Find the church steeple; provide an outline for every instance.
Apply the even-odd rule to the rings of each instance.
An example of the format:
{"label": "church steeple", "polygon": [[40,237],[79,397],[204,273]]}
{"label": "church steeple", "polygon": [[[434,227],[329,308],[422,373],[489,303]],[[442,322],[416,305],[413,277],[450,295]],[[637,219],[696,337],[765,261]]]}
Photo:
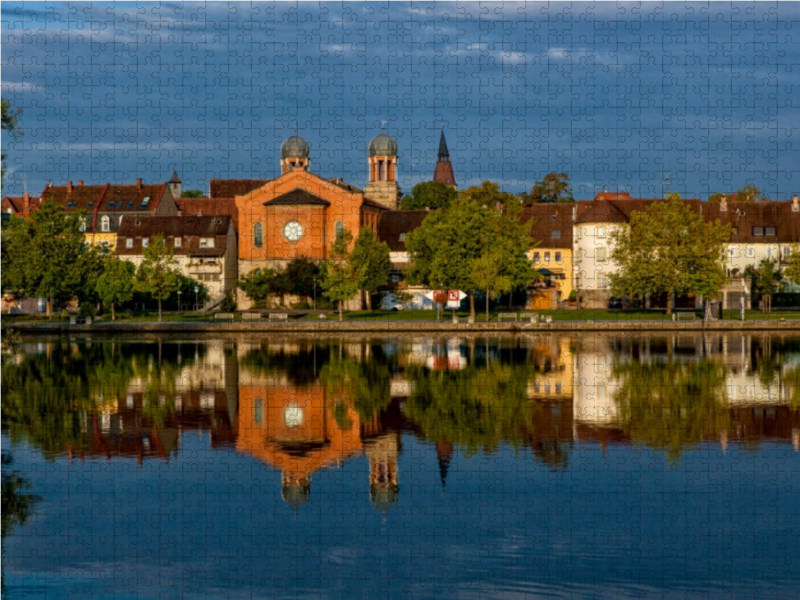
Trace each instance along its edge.
{"label": "church steeple", "polygon": [[449,153],[443,129],[440,136],[440,141],[438,153],[438,157],[433,179],[434,182],[438,182],[451,187],[457,189],[454,173],[450,160]]}

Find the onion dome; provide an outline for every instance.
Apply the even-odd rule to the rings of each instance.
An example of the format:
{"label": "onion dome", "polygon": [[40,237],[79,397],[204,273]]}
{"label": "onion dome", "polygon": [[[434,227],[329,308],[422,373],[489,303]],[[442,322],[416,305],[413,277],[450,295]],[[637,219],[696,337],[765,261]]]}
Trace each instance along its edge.
{"label": "onion dome", "polygon": [[369,145],[369,156],[397,156],[398,147],[396,140],[392,137],[385,133],[381,133],[372,139]]}
{"label": "onion dome", "polygon": [[309,144],[302,138],[296,135],[293,135],[286,139],[281,146],[281,158],[308,158],[310,150]]}

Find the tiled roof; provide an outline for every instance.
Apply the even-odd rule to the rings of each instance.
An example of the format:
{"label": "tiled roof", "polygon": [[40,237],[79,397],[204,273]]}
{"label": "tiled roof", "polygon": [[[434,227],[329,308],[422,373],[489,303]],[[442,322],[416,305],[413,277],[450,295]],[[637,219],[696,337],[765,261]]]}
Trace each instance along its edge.
{"label": "tiled roof", "polygon": [[378,227],[378,236],[379,240],[386,243],[391,251],[405,251],[405,242],[400,240],[401,235],[407,234],[419,227],[430,212],[425,210],[413,210],[409,211],[386,211],[381,214]]}
{"label": "tiled roof", "polygon": [[65,210],[69,212],[71,211],[84,210],[91,214],[96,210],[98,205],[102,200],[108,186],[108,184],[102,185],[76,185],[72,186],[72,192],[68,194],[69,186],[49,186],[43,191],[42,196],[43,201],[52,201],[59,205]]}
{"label": "tiled roof", "polygon": [[445,185],[452,186],[456,185],[454,173],[451,162],[449,160],[445,161],[439,161],[436,163],[433,181],[441,183]]}
{"label": "tiled roof", "polygon": [[[159,234],[164,235],[167,247],[174,249],[175,254],[183,254],[220,256],[225,253],[227,246],[227,235],[231,222],[231,217],[226,215],[197,217],[175,216],[154,217],[148,216],[126,216],[122,221],[117,236],[117,252],[121,255],[143,255],[142,238],[151,239]],[[200,248],[200,238],[215,237],[214,248]],[[127,238],[134,238],[133,248],[127,248]],[[181,247],[175,247],[174,240],[177,236],[181,238]]]}
{"label": "tiled roof", "polygon": [[5,212],[10,208],[14,214],[21,214],[23,205],[24,197],[18,197],[6,196],[2,198],[2,211]]}
{"label": "tiled roof", "polygon": [[272,181],[268,179],[212,179],[209,181],[210,191],[210,198],[232,198],[247,194]]}
{"label": "tiled roof", "polygon": [[351,193],[362,193],[364,192],[360,189],[354,186],[345,182],[340,178],[330,178],[328,181],[334,185]]}
{"label": "tiled roof", "polygon": [[168,184],[141,185],[110,185],[102,200],[99,213],[137,212],[146,212],[153,213],[158,205]]}
{"label": "tiled roof", "polygon": [[606,200],[599,201],[579,202],[576,223],[624,223],[628,221],[628,216],[616,206],[616,204]]}
{"label": "tiled roof", "polygon": [[[520,218],[523,223],[533,220],[530,231],[530,236],[532,240],[541,242],[540,246],[544,248],[571,248],[573,240],[573,212],[576,207],[572,204],[554,204],[550,203],[544,204],[537,203],[525,207],[522,211]],[[553,236],[555,231],[557,237]]]}
{"label": "tiled roof", "polygon": [[198,216],[227,215],[232,217],[234,224],[234,228],[238,230],[238,208],[234,198],[178,198],[176,202],[178,209],[183,216]]}
{"label": "tiled roof", "polygon": [[595,201],[602,200],[630,200],[632,199],[629,193],[625,192],[618,193],[605,191],[604,192],[597,194],[594,199]]}
{"label": "tiled roof", "polygon": [[378,202],[367,197],[363,197],[363,205],[368,207],[375,208],[379,209],[383,211],[390,210],[385,205]]}
{"label": "tiled roof", "polygon": [[306,190],[299,188],[294,189],[264,203],[265,206],[278,205],[318,205],[329,206],[330,202]]}
{"label": "tiled roof", "polygon": [[[766,202],[727,202],[727,210],[722,211],[722,203],[701,202],[701,211],[706,221],[719,219],[722,223],[731,225],[734,230],[731,236],[731,243],[795,243],[800,242],[800,211],[792,212],[792,202],[780,201],[770,201]],[[774,226],[776,235],[755,235],[754,228],[765,228]]]}

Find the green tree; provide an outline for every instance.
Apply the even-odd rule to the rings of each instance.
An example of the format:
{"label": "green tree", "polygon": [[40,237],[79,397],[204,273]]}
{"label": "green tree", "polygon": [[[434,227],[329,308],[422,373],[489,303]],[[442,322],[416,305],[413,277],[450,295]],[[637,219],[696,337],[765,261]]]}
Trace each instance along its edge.
{"label": "green tree", "polygon": [[239,280],[237,284],[254,303],[258,307],[266,307],[266,301],[274,295],[277,288],[276,281],[276,273],[274,269],[270,268],[258,268],[252,270]]}
{"label": "green tree", "polygon": [[[533,276],[526,253],[530,246],[529,232],[530,223],[523,225],[519,219],[519,204],[513,195],[514,202],[505,203],[508,195],[500,192],[498,185],[485,182],[481,185],[460,192],[458,201],[447,211],[434,211],[426,217],[421,226],[406,237],[406,246],[413,260],[408,275],[410,281],[419,282],[435,289],[458,289],[468,293],[471,318],[475,318],[474,289],[487,289],[487,266],[505,263],[496,276],[510,276],[512,290],[528,284]],[[498,256],[483,261],[480,277],[476,280],[475,261],[491,252]]]}
{"label": "green tree", "polygon": [[[10,102],[5,99],[0,100],[1,113],[1,119],[2,131],[13,138],[17,138],[22,135],[19,129],[19,119],[22,113],[22,109],[13,109]],[[0,174],[0,189],[2,189],[2,184],[5,178],[7,168],[6,163],[6,153],[3,151],[1,160],[2,162],[2,171]]]}
{"label": "green tree", "polygon": [[782,291],[785,287],[784,275],[781,271],[778,259],[772,259],[766,258],[761,260],[757,268],[753,265],[749,265],[745,268],[744,275],[750,278],[751,282],[751,292],[754,296],[762,298],[765,301],[764,310],[769,311],[771,296]]}
{"label": "green tree", "polygon": [[569,182],[569,175],[565,173],[552,172],[544,176],[542,180],[535,183],[532,188],[530,194],[526,200],[526,204],[535,203],[570,203],[574,202],[571,185]]}
{"label": "green tree", "polygon": [[[663,202],[653,203],[648,211],[632,211],[629,225],[613,229],[610,236],[613,247],[610,258],[618,264],[618,271],[609,276],[612,292],[615,296],[634,296],[660,293],[677,294],[695,293],[707,298],[717,297],[728,278],[724,266],[726,245],[730,237],[730,226],[716,221],[707,223],[700,214],[682,201],[679,195],[673,193]],[[667,307],[667,315],[671,314],[671,301]]]}
{"label": "green tree", "polygon": [[489,320],[489,300],[500,296],[513,290],[513,280],[509,275],[504,273],[504,261],[502,253],[494,249],[476,258],[472,259],[471,264],[473,282],[476,288],[484,290],[486,294],[485,314],[487,323]]}
{"label": "green tree", "polygon": [[390,253],[389,248],[385,243],[378,240],[371,228],[363,227],[360,231],[349,259],[352,269],[356,272],[360,289],[366,292],[368,310],[372,311],[371,295],[376,293],[382,287],[387,286],[390,266]]}
{"label": "green tree", "polygon": [[150,240],[150,244],[145,248],[143,261],[140,265],[136,275],[137,287],[143,292],[155,297],[158,302],[158,321],[162,322],[162,300],[178,289],[180,282],[180,273],[178,269],[178,264],[174,257],[174,251],[166,247],[164,236],[160,234]]}
{"label": "green tree", "polygon": [[289,262],[282,273],[282,281],[277,282],[276,289],[283,290],[287,293],[304,298],[310,303],[315,294],[318,287],[321,276],[321,271],[318,263],[307,257],[296,257]]}
{"label": "green tree", "polygon": [[784,278],[790,282],[794,283],[796,285],[800,285],[800,244],[793,244],[791,247],[791,251],[787,257],[788,265],[784,268],[783,273]]}
{"label": "green tree", "polygon": [[86,280],[95,273],[98,262],[98,250],[86,245],[81,229],[83,214],[64,215],[56,203],[48,201],[26,220],[10,220],[3,234],[2,255],[3,285],[19,298],[32,297],[46,297],[46,315],[52,317],[54,302],[65,303],[75,298],[81,301],[94,295],[93,280]]}
{"label": "green tree", "polygon": [[444,209],[448,208],[455,199],[457,195],[456,190],[442,183],[430,181],[417,184],[413,187],[411,195],[406,194],[401,201],[401,210]]}
{"label": "green tree", "polygon": [[765,195],[763,195],[757,186],[750,184],[745,184],[737,191],[736,200],[738,202],[746,202],[769,201],[769,198]]}
{"label": "green tree", "polygon": [[360,287],[359,276],[350,259],[353,237],[348,229],[344,228],[337,235],[331,247],[330,255],[331,259],[325,263],[325,271],[322,281],[322,287],[324,295],[333,302],[338,302],[339,312],[339,320],[343,322],[343,303],[357,294]]}
{"label": "green tree", "polygon": [[194,189],[192,190],[184,190],[181,194],[181,198],[204,198],[205,196],[201,190]]}
{"label": "green tree", "polygon": [[111,307],[112,321],[115,320],[115,305],[127,302],[133,298],[136,269],[133,263],[122,259],[114,253],[110,253],[105,257],[103,271],[96,281],[96,290],[103,304]]}

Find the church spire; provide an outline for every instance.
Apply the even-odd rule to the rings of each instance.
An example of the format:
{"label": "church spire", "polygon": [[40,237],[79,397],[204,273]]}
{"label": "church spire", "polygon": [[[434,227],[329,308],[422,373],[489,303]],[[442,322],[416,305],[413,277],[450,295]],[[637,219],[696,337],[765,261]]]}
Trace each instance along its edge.
{"label": "church spire", "polygon": [[450,161],[449,153],[446,142],[445,137],[443,129],[440,137],[440,141],[438,153],[438,162]]}

